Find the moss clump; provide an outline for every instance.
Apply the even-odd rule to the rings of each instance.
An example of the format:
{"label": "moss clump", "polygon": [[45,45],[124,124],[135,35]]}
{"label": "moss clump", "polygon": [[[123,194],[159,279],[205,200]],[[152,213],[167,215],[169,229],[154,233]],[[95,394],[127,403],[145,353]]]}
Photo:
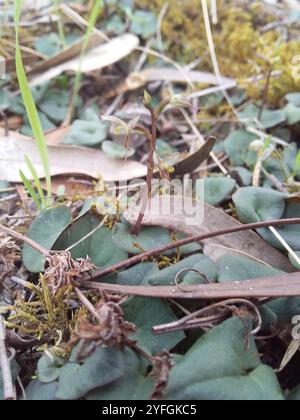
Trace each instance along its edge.
{"label": "moss clump", "polygon": [[[242,87],[246,88],[250,97],[256,99],[262,96],[267,76],[270,70],[277,71],[279,75],[271,79],[268,99],[270,104],[277,105],[285,94],[300,90],[300,78],[295,77],[292,67],[293,58],[300,55],[300,41],[293,38],[292,32],[287,36],[279,25],[277,29],[263,31],[262,28],[269,23],[278,19],[261,2],[237,1],[228,1],[218,2],[218,10],[219,24],[213,28],[215,46],[222,74],[237,79]],[[181,62],[187,63],[201,57],[201,67],[212,71],[210,56],[208,49],[201,5],[200,0],[169,0],[169,8],[162,26],[162,34],[167,46],[167,51],[172,57]],[[136,0],[136,6],[145,9],[151,9],[158,14],[166,0]]]}

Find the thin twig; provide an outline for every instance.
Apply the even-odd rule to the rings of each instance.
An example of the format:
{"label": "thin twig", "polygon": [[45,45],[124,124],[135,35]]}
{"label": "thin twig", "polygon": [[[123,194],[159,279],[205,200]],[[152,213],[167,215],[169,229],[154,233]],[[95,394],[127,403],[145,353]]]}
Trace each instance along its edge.
{"label": "thin twig", "polygon": [[11,370],[10,367],[10,363],[7,355],[5,343],[5,330],[3,318],[0,314],[0,364],[3,382],[3,386],[4,400],[15,400],[15,395],[14,386],[12,380]]}
{"label": "thin twig", "polygon": [[152,257],[166,253],[166,252],[189,244],[195,242],[199,242],[216,237],[250,230],[254,230],[263,228],[267,228],[271,226],[278,226],[295,225],[300,224],[300,218],[293,218],[289,219],[282,219],[236,226],[204,234],[193,236],[177,241],[175,241],[167,245],[163,246],[147,251],[123,261],[112,266],[95,274],[93,278],[95,280],[130,267]]}
{"label": "thin twig", "polygon": [[51,254],[50,254],[49,250],[48,250],[31,239],[17,232],[16,232],[12,229],[0,224],[0,231],[2,231],[8,235],[28,244],[29,245],[41,254],[46,257],[50,257]]}

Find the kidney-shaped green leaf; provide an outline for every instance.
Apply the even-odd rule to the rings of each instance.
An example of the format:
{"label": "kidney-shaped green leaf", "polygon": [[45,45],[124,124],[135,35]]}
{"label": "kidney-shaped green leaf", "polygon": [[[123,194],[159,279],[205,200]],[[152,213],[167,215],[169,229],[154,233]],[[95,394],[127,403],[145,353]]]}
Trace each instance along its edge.
{"label": "kidney-shaped green leaf", "polygon": [[[113,382],[124,375],[125,369],[123,353],[119,350],[115,348],[98,348],[85,360],[83,364],[76,363],[71,361],[64,366],[60,372],[58,389],[56,395],[57,398],[65,400],[74,400],[82,397],[92,390]],[[74,348],[73,354],[77,353],[77,348]]]}
{"label": "kidney-shaped green leaf", "polygon": [[240,221],[244,223],[251,223],[276,219],[280,219],[284,213],[285,207],[285,203],[283,194],[267,188],[251,187],[241,188],[233,197],[233,200],[236,206],[237,213]]}

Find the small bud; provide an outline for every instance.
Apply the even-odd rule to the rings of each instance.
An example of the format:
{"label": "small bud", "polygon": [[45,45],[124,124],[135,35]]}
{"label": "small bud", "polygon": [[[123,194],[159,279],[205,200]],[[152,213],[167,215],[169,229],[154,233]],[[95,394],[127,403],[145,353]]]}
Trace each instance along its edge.
{"label": "small bud", "polygon": [[190,109],[192,108],[192,104],[182,95],[178,94],[179,95],[174,95],[170,100],[170,105],[177,108],[185,108]]}
{"label": "small bud", "polygon": [[144,92],[144,104],[147,106],[151,106],[152,98],[152,97],[147,91],[146,89]]}
{"label": "small bud", "polygon": [[263,140],[256,140],[252,142],[251,143],[249,146],[249,150],[254,152],[258,153],[263,150],[265,143]]}

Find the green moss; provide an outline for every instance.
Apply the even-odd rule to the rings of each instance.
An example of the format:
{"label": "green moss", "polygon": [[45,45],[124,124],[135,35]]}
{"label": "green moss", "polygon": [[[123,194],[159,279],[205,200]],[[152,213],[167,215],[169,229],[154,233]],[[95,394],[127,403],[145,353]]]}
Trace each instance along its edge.
{"label": "green moss", "polygon": [[[219,24],[213,27],[214,41],[220,67],[223,75],[237,79],[242,87],[246,88],[250,97],[256,99],[261,98],[269,69],[281,72],[279,76],[272,78],[269,91],[269,103],[276,106],[285,94],[296,91],[300,89],[300,79],[293,78],[292,65],[293,57],[299,56],[300,48],[300,40],[293,40],[292,33],[287,42],[279,28],[266,32],[262,31],[262,27],[277,18],[271,14],[270,9],[266,9],[261,2],[253,3],[246,1],[227,0],[218,3]],[[185,63],[201,58],[201,69],[212,70],[210,55],[208,48],[200,0],[169,0],[169,8],[162,25],[162,32],[163,38],[167,45],[168,54],[180,62]],[[150,9],[159,13],[166,0],[136,0],[136,6],[145,9]],[[254,83],[252,78],[256,78]],[[262,80],[258,79],[263,76]]]}

